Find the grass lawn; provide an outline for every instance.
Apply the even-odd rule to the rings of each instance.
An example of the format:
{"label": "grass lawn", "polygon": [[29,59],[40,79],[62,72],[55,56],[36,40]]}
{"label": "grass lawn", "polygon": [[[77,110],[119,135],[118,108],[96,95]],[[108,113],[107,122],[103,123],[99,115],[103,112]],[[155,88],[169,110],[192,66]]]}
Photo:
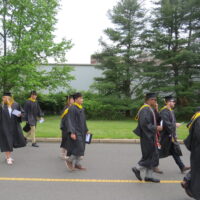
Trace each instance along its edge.
{"label": "grass lawn", "polygon": [[[91,133],[94,133],[93,138],[100,139],[132,139],[139,138],[134,134],[133,134],[132,130],[136,127],[137,123],[138,122],[130,120],[122,121],[113,121],[93,120],[88,120],[87,123],[89,129]],[[45,122],[37,125],[37,130],[36,135],[37,137],[52,138],[56,138],[61,136],[61,132],[59,128],[60,123],[60,119],[59,116],[52,116],[50,117],[45,117]],[[183,139],[187,136],[188,132],[187,128],[185,123],[184,125],[177,129],[178,137],[179,139]],[[22,127],[25,124],[23,123]]]}

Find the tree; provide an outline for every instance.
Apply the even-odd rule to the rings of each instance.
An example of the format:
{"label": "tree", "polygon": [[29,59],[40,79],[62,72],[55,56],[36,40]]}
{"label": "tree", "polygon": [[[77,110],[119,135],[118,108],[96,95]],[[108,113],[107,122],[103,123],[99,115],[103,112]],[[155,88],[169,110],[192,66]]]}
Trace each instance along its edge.
{"label": "tree", "polygon": [[[146,78],[143,84],[137,92],[140,93],[146,89],[156,91],[163,95],[171,93],[177,96],[178,104],[185,112],[189,110],[188,107],[193,107],[199,103],[199,98],[200,92],[199,88],[200,84],[200,54],[199,50],[200,45],[199,40],[200,20],[200,9],[199,2],[195,0],[159,0],[155,6],[151,21],[151,29],[146,31],[145,38],[149,52],[149,56],[152,57],[151,62],[147,62],[143,64],[143,71],[142,76]],[[187,108],[184,110],[184,105]]]}
{"label": "tree", "polygon": [[105,95],[113,95],[118,98],[125,99],[129,99],[133,96],[135,87],[137,86],[134,81],[137,80],[137,74],[139,73],[139,69],[140,63],[138,59],[142,51],[142,43],[140,37],[142,30],[144,26],[144,12],[141,7],[137,0],[120,0],[117,4],[113,9],[108,12],[109,18],[113,24],[113,28],[107,28],[104,32],[108,38],[108,42],[107,42],[101,38],[100,40],[100,44],[102,47],[102,51],[93,55],[101,64],[97,66],[99,69],[103,70],[103,77],[99,77],[95,79],[96,81],[93,87],[98,90],[100,94]]}
{"label": "tree", "polygon": [[59,62],[61,62],[65,60],[66,51],[70,49],[72,45],[71,42],[64,39],[59,43],[54,43],[55,36],[53,35],[54,27],[56,23],[56,17],[59,7],[59,0],[0,0],[0,72],[0,91],[6,91],[13,90],[18,91],[30,89],[44,88],[48,87],[54,82],[53,89],[54,89],[60,85],[68,86],[68,81],[73,78],[69,75],[70,67],[54,67],[50,73],[44,71],[38,70],[38,66],[42,63],[47,63],[50,57]]}

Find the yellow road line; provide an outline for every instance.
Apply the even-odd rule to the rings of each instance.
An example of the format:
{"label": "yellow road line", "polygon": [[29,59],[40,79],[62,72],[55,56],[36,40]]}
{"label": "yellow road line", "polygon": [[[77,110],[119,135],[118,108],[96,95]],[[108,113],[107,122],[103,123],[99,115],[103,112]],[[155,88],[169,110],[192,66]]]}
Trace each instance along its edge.
{"label": "yellow road line", "polygon": [[[0,181],[22,181],[39,182],[75,182],[92,183],[148,183],[143,181],[142,182],[137,180],[115,180],[97,179],[58,179],[40,178],[14,178],[4,177],[0,177]],[[161,180],[161,183],[179,183],[182,181],[174,180]]]}

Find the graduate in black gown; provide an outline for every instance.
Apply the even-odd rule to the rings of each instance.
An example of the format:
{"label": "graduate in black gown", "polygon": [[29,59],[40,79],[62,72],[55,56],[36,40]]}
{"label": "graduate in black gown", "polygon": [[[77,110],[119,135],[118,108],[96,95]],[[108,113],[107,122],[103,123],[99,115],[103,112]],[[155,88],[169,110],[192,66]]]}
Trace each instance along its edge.
{"label": "graduate in black gown", "polygon": [[14,160],[11,156],[11,152],[13,152],[13,148],[18,148],[26,146],[26,142],[24,137],[23,134],[22,129],[20,124],[22,120],[23,110],[20,105],[16,102],[14,100],[11,95],[9,92],[4,94],[2,98],[2,103],[0,107],[0,144],[1,152],[5,152],[6,160],[6,161],[8,165],[12,165]]}
{"label": "graduate in black gown", "polygon": [[163,129],[161,128],[163,127],[157,125],[156,117],[155,112],[153,108],[155,108],[157,101],[156,94],[154,93],[148,93],[145,98],[145,104],[140,108],[138,113],[137,115],[138,121],[138,125],[136,129],[134,131],[139,137],[140,135],[140,142],[141,146],[142,156],[141,160],[138,162],[137,166],[132,168],[132,170],[135,174],[135,175],[141,182],[142,180],[140,173],[142,170],[146,170],[145,178],[144,179],[145,181],[159,183],[160,181],[159,179],[153,178],[153,168],[158,165],[159,161],[159,157],[157,144],[158,144],[157,132]]}
{"label": "graduate in black gown", "polygon": [[39,147],[39,146],[36,142],[36,125],[38,120],[43,120],[42,116],[43,116],[41,109],[37,100],[37,92],[35,91],[31,91],[30,96],[27,101],[26,101],[24,106],[25,116],[25,120],[30,127],[30,132],[29,130],[26,136],[27,137],[29,137],[31,134],[32,140],[32,146],[35,147]]}
{"label": "graduate in black gown", "polygon": [[61,149],[61,158],[65,160],[66,158],[67,160],[67,136],[68,138],[67,129],[67,116],[66,116],[68,112],[69,107],[74,103],[74,100],[72,95],[68,95],[66,98],[66,104],[62,112],[61,119],[60,128],[62,132],[62,138],[60,147]]}
{"label": "graduate in black gown", "polygon": [[85,168],[80,164],[81,158],[83,155],[84,157],[85,149],[85,144],[86,134],[88,133],[88,129],[86,123],[86,119],[84,109],[82,105],[83,103],[83,98],[81,93],[75,93],[74,96],[73,94],[75,103],[70,107],[66,116],[67,118],[67,126],[66,124],[68,136],[67,143],[67,156],[69,156],[70,157],[66,160],[66,164],[68,168],[68,169],[73,170],[77,169],[81,170],[85,170]]}
{"label": "graduate in black gown", "polygon": [[191,153],[190,160],[191,166],[191,170],[186,176],[181,184],[184,189],[189,196],[192,197],[197,200],[200,200],[200,107],[198,107],[196,112],[193,116],[189,124],[188,125],[189,130],[189,134],[187,138],[186,138],[184,142],[187,148]]}
{"label": "graduate in black gown", "polygon": [[181,125],[180,123],[176,123],[176,120],[175,115],[173,109],[175,106],[175,102],[176,104],[175,98],[170,95],[171,96],[166,96],[165,99],[166,106],[163,107],[160,112],[160,116],[162,121],[163,127],[163,131],[161,131],[161,137],[160,141],[161,147],[160,154],[160,158],[164,158],[169,156],[171,155],[175,161],[179,168],[182,173],[186,172],[185,171],[190,169],[190,167],[186,167],[182,160],[181,160],[180,156],[182,156],[182,154],[179,143],[178,144],[177,139],[176,128],[180,126]]}

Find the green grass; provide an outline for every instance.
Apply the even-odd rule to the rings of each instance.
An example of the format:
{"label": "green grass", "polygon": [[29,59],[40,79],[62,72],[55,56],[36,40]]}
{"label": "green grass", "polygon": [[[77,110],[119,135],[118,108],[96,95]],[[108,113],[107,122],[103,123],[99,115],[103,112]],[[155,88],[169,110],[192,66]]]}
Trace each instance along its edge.
{"label": "green grass", "polygon": [[[89,129],[92,134],[93,132],[93,138],[100,139],[132,139],[139,138],[131,131],[136,127],[137,123],[137,122],[131,120],[121,121],[113,121],[93,120],[88,120],[87,123]],[[51,138],[57,138],[61,136],[61,132],[59,128],[60,124],[60,120],[59,116],[50,116],[52,117],[47,117],[45,118],[45,122],[41,124],[38,123],[37,128],[36,136],[38,137]],[[178,137],[179,139],[183,139],[187,137],[188,131],[185,125],[185,124],[181,126],[181,127],[177,129]]]}

